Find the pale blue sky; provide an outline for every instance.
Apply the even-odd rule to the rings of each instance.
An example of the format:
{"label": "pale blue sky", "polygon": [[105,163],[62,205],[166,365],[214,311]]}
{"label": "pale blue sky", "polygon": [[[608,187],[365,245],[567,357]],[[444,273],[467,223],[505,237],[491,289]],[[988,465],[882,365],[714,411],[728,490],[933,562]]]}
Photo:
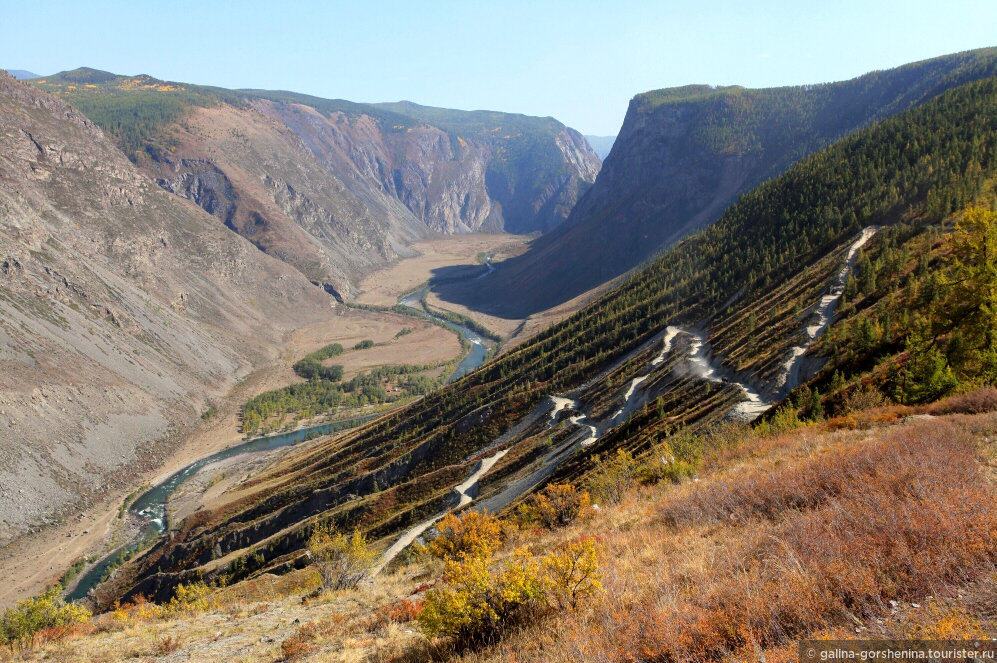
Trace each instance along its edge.
{"label": "pale blue sky", "polygon": [[481,108],[553,116],[587,134],[615,134],[633,94],[651,89],[692,83],[739,84],[753,87],[830,81],[951,52],[997,45],[997,2],[991,0],[820,1],[660,2],[617,0],[613,2],[475,1],[368,2],[268,1],[213,2],[209,0],[48,2],[3,0],[0,15],[0,66],[46,74],[85,65],[125,74],[145,73],[164,79],[224,86],[282,89],[357,101],[411,100],[423,104],[466,109]]}

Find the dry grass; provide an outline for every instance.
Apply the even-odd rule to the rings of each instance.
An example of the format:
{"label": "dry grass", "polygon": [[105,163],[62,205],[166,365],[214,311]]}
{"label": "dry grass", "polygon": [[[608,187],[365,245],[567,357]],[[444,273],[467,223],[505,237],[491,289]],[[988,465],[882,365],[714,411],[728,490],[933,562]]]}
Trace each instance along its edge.
{"label": "dry grass", "polygon": [[[584,527],[600,534],[606,551],[602,560],[604,594],[590,609],[526,628],[497,647],[461,655],[461,661],[647,661],[748,659],[765,650],[767,661],[796,659],[795,638],[855,635],[855,627],[886,629],[904,605],[910,615],[891,632],[942,636],[975,633],[987,622],[985,599],[970,605],[936,598],[963,594],[992,582],[997,553],[997,493],[986,469],[990,447],[979,443],[997,427],[992,415],[932,418],[864,432],[805,429],[781,436],[746,441],[731,462],[693,483],[631,492],[618,508],[605,508]],[[533,543],[542,547],[574,533],[571,528]]]}
{"label": "dry grass", "polygon": [[[211,611],[195,616],[140,618],[141,605],[117,624],[112,613],[95,620],[96,632],[42,645],[26,658],[61,660],[154,660],[171,648],[175,659],[343,661],[590,661],[757,660],[763,652],[767,663],[796,661],[795,640],[802,637],[844,638],[865,635],[918,638],[957,638],[993,634],[997,623],[997,490],[995,486],[997,414],[950,414],[909,419],[909,409],[878,408],[850,415],[856,429],[817,425],[765,438],[746,434],[708,454],[696,480],[631,489],[618,505],[593,510],[564,528],[513,531],[497,555],[501,558],[520,546],[540,555],[587,532],[599,540],[603,591],[578,609],[541,617],[507,632],[503,640],[478,650],[456,651],[443,640],[429,642],[415,623],[429,579],[424,569],[410,566],[357,591],[308,596],[319,582],[313,570],[243,582],[214,593]],[[938,404],[933,414],[989,409],[989,395],[974,393]]]}
{"label": "dry grass", "polygon": [[266,575],[213,592],[206,612],[187,614],[156,610],[142,602],[102,615],[72,632],[37,640],[35,649],[21,653],[17,660],[100,661],[216,660],[221,661],[356,661],[384,660],[425,647],[425,640],[410,622],[421,607],[421,594],[411,594],[417,583],[413,568],[381,579],[376,585],[349,592],[326,592],[316,598],[312,593],[319,583],[316,571],[308,569],[281,576]]}
{"label": "dry grass", "polygon": [[969,414],[976,414],[997,411],[997,388],[991,387],[982,387],[968,393],[949,397],[927,406],[926,410],[929,414],[938,415],[958,413]]}

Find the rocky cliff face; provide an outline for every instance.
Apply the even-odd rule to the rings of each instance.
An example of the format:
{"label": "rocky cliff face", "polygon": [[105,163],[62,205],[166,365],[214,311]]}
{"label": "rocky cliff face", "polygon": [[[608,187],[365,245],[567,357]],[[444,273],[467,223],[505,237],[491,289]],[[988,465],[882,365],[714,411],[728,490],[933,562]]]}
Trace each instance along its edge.
{"label": "rocky cliff face", "polygon": [[102,100],[113,97],[151,114],[170,99],[179,108],[151,130],[143,126],[142,150],[132,153],[144,172],[170,192],[189,198],[263,250],[293,265],[311,280],[349,296],[358,275],[409,253],[408,243],[430,234],[485,231],[548,232],[566,219],[577,200],[595,179],[601,163],[581,135],[554,120],[491,112],[466,112],[424,107],[409,103],[366,105],[267,91],[237,92],[158,82],[148,77],[126,78],[92,70],[78,70],[41,80],[36,84],[77,104],[97,121],[117,132],[120,144],[133,141],[132,120],[112,114]]}
{"label": "rocky cliff face", "polygon": [[407,244],[430,233],[506,232],[523,233],[550,231],[566,219],[578,198],[595,178],[601,165],[579,133],[558,126],[544,149],[556,149],[556,168],[539,173],[537,160],[551,155],[526,153],[512,159],[508,154],[509,135],[457,135],[421,122],[398,128],[368,114],[352,115],[339,111],[326,115],[306,104],[258,99],[248,108],[221,107],[198,109],[185,123],[190,130],[178,131],[179,147],[145,169],[166,189],[193,200],[262,249],[290,263],[314,281],[328,283],[345,294],[351,293],[355,275],[410,253]]}
{"label": "rocky cliff face", "polygon": [[934,59],[833,84],[753,90],[736,87],[689,86],[644,93],[632,99],[622,129],[596,180],[560,227],[535,241],[527,254],[501,264],[494,276],[474,283],[474,290],[446,293],[449,298],[493,314],[519,318],[567,300],[628,271],[656,253],[712,223],[742,193],[765,180],[781,173],[797,160],[873,122],[895,114],[960,84],[997,74],[997,49],[985,49]]}
{"label": "rocky cliff face", "polygon": [[[273,359],[290,329],[332,316],[332,299],[286,264],[265,255],[196,206],[162,190],[134,167],[95,124],[64,102],[0,73],[0,459],[0,545],[64,508],[81,507],[129,474],[129,469],[156,463],[203,412],[209,399],[225,392],[255,367]],[[200,179],[178,175],[177,186],[223,215],[233,195],[220,174],[206,164],[187,164]]]}

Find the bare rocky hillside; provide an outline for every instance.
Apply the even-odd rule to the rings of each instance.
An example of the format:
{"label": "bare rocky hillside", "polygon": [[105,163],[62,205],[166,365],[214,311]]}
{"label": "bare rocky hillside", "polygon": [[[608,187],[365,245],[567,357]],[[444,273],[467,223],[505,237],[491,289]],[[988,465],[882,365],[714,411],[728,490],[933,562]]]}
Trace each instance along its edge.
{"label": "bare rocky hillside", "polygon": [[0,545],[69,507],[83,506],[128,475],[127,469],[155,462],[207,407],[209,399],[229,390],[240,378],[275,355],[285,335],[293,328],[332,315],[333,299],[286,264],[264,254],[194,204],[169,194],[140,173],[96,125],[64,102],[0,72]]}
{"label": "bare rocky hillside", "polygon": [[341,297],[353,296],[360,275],[412,253],[410,242],[439,233],[496,232],[528,233],[549,231],[566,219],[575,203],[595,180],[601,163],[582,136],[555,119],[486,111],[460,111],[420,106],[412,103],[360,104],[279,91],[231,90],[160,81],[148,76],[124,77],[83,67],[31,82],[40,88],[64,98],[105,129],[141,171],[169,191],[192,200],[266,252],[290,264],[307,277]]}

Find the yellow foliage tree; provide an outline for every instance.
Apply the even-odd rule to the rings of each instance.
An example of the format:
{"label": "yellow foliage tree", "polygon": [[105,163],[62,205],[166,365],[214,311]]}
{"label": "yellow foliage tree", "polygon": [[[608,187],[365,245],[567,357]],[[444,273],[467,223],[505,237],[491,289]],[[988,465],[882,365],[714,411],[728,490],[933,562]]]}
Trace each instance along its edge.
{"label": "yellow foliage tree", "polygon": [[542,559],[548,603],[556,603],[557,607],[574,610],[581,599],[591,596],[601,588],[597,549],[593,540],[588,536],[570,542]]}
{"label": "yellow foliage tree", "polygon": [[547,528],[552,529],[570,524],[590,505],[590,497],[588,492],[578,490],[570,484],[552,484],[547,486],[541,491],[529,498],[518,510],[518,514],[522,522],[529,523],[535,523]]}
{"label": "yellow foliage tree", "polygon": [[16,606],[5,611],[0,617],[0,642],[13,649],[30,645],[35,634],[45,629],[89,621],[92,615],[89,610],[73,603],[64,604],[59,596],[59,588],[55,587],[39,596],[17,602]]}
{"label": "yellow foliage tree", "polygon": [[369,572],[377,556],[370,547],[364,535],[356,530],[350,537],[336,531],[330,526],[316,526],[308,543],[308,553],[312,562],[319,571],[324,589],[328,590],[355,589]]}
{"label": "yellow foliage tree", "polygon": [[524,548],[517,549],[510,560],[495,564],[489,556],[475,557],[464,556],[447,562],[445,586],[428,591],[424,608],[417,619],[429,636],[449,637],[461,642],[481,642],[500,636],[506,628],[532,616],[554,608],[574,608],[580,600],[593,594],[601,588],[596,545],[591,538],[574,541],[546,556],[537,557]]}
{"label": "yellow foliage tree", "polygon": [[438,534],[425,546],[421,547],[420,551],[445,561],[459,561],[464,558],[486,558],[501,544],[503,537],[502,523],[498,518],[483,512],[469,511],[459,516],[448,514],[436,525]]}
{"label": "yellow foliage tree", "polygon": [[172,599],[166,604],[166,612],[173,614],[193,614],[206,611],[215,606],[215,602],[210,600],[211,589],[201,581],[188,584],[179,584]]}

